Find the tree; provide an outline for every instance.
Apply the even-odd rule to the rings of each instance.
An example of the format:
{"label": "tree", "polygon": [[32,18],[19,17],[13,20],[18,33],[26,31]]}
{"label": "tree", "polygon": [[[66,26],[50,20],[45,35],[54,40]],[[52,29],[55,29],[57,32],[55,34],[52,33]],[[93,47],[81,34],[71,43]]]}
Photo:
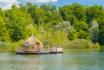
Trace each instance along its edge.
{"label": "tree", "polygon": [[78,38],[80,39],[84,38],[82,39],[88,39],[89,34],[88,29],[89,28],[88,24],[84,21],[81,21],[77,22],[73,25],[76,30],[77,30],[78,34]]}
{"label": "tree", "polygon": [[40,25],[41,24],[43,24],[45,19],[45,11],[43,9],[39,8],[37,10],[36,9],[34,13],[35,17],[35,22]]}
{"label": "tree", "polygon": [[77,17],[78,20],[85,21],[86,19],[86,7],[81,5],[77,3],[73,3],[71,6],[72,11],[73,15]]}
{"label": "tree", "polygon": [[98,18],[102,16],[103,14],[104,16],[104,12],[102,11],[104,11],[102,6],[94,5],[95,6],[88,7],[86,13],[87,18],[86,18],[88,23],[89,23],[93,22],[91,21]]}
{"label": "tree", "polygon": [[64,21],[70,21],[70,18],[69,20],[70,16],[73,16],[72,11],[70,7],[71,6],[63,6],[65,7],[61,7],[59,10],[60,13],[62,18],[63,18]]}
{"label": "tree", "polygon": [[98,38],[98,42],[102,45],[104,45],[104,17],[100,18],[99,18],[98,24],[99,22],[99,29]]}
{"label": "tree", "polygon": [[71,40],[77,39],[77,33],[75,29],[73,29],[69,31],[68,34],[68,39]]}
{"label": "tree", "polygon": [[83,6],[77,3],[73,3],[73,4],[65,6],[60,8],[60,11],[61,15],[65,21],[71,21],[71,18],[75,18],[81,21],[83,20],[84,22],[86,19],[86,8]]}
{"label": "tree", "polygon": [[78,39],[89,39],[89,33],[83,30],[79,30],[78,35]]}
{"label": "tree", "polygon": [[6,23],[4,19],[4,17],[0,16],[0,41],[5,41],[3,42],[8,41],[10,41],[9,31],[7,30]]}
{"label": "tree", "polygon": [[55,5],[41,5],[40,7],[46,11],[51,11],[49,12],[56,11],[57,10]]}
{"label": "tree", "polygon": [[98,38],[99,28],[97,27],[99,27],[97,22],[95,21],[94,20],[91,24],[91,26],[89,30],[90,32],[90,37],[93,43],[94,43],[98,42]]}
{"label": "tree", "polygon": [[16,7],[15,8],[11,8],[13,9],[7,11],[6,14],[7,19],[8,18],[7,22],[7,26],[10,31],[10,36],[13,42],[14,41],[18,41],[27,37],[25,36],[28,36],[28,32],[27,32],[26,28],[29,24],[33,24],[33,20],[32,20],[30,15],[27,13],[20,10]]}
{"label": "tree", "polygon": [[4,17],[5,16],[4,12],[5,13],[2,9],[1,7],[0,9],[0,16]]}
{"label": "tree", "polygon": [[89,26],[88,25],[85,21],[81,21],[77,22],[73,25],[74,27],[77,31],[82,30],[88,31]]}
{"label": "tree", "polygon": [[72,25],[77,22],[77,18],[72,14],[72,9],[71,11],[70,7],[66,6],[65,7],[61,7],[59,11],[61,15],[61,17],[62,17],[64,21],[69,21],[71,24]]}

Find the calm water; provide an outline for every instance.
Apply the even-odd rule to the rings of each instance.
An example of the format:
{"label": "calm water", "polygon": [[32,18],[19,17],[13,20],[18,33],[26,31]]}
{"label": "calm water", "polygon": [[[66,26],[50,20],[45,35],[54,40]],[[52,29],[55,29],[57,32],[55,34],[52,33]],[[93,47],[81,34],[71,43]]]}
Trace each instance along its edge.
{"label": "calm water", "polygon": [[62,54],[55,55],[51,54],[45,55],[17,55],[9,53],[0,53],[0,70],[104,70],[104,54],[103,50],[102,52],[100,52],[96,50],[67,50],[69,51],[65,53],[61,55]]}

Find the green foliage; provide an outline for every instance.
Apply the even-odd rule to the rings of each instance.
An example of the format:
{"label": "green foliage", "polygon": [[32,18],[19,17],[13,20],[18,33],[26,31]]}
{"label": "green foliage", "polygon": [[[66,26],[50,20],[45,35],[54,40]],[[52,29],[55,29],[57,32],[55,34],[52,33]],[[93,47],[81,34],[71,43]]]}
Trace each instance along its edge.
{"label": "green foliage", "polygon": [[83,6],[79,4],[75,3],[72,4],[67,6],[65,6],[60,8],[60,12],[62,17],[65,21],[70,21],[72,25],[73,23],[74,25],[74,21],[78,20],[82,21],[83,19],[85,22],[86,18],[86,8]]}
{"label": "green foliage", "polygon": [[99,31],[98,24],[96,21],[93,21],[91,24],[90,31],[89,29],[90,35],[90,37],[93,43],[99,42],[98,41],[98,35]]}
{"label": "green foliage", "polygon": [[[13,5],[11,9],[3,10],[0,7],[0,41],[7,42],[9,42],[13,50],[17,48],[17,46],[21,45],[22,42],[32,34],[36,35],[43,43],[45,47],[49,46],[48,47],[56,45],[57,46],[61,46],[66,47],[66,45],[73,48],[88,48],[97,47],[100,45],[98,44],[104,45],[104,8],[101,6],[93,5],[95,6],[84,6],[76,3],[58,8],[56,6],[52,5],[42,5],[38,7],[39,6],[29,3],[25,4],[27,5],[21,5],[18,7],[15,5]],[[93,21],[96,21],[96,23],[91,22]]]}
{"label": "green foliage", "polygon": [[79,36],[76,36],[80,39],[88,39],[89,34],[88,29],[89,28],[88,24],[84,21],[79,21],[81,22],[75,22],[77,23],[73,24],[75,30],[76,29],[78,33],[76,34]]}
{"label": "green foliage", "polygon": [[7,19],[8,18],[7,22],[7,26],[10,31],[10,36],[13,41],[18,41],[22,39],[25,39],[26,36],[28,36],[28,33],[26,29],[29,24],[33,24],[33,20],[32,20],[30,15],[28,13],[20,11],[18,8],[14,7],[12,9],[6,12],[7,17],[6,15]]}
{"label": "green foliage", "polygon": [[74,10],[72,12],[74,16],[76,16],[78,20],[85,20],[86,16],[85,17],[86,13],[86,9],[85,6],[83,6],[77,3],[73,3],[71,6],[71,10]]}
{"label": "green foliage", "polygon": [[65,48],[76,49],[85,49],[88,48],[86,49],[95,48],[100,48],[100,45],[97,43],[95,44],[88,40],[82,39],[78,39],[74,40],[70,42],[69,43]]}
{"label": "green foliage", "polygon": [[104,18],[101,18],[99,21],[99,29],[98,38],[99,36],[98,40],[101,45],[104,45]]}
{"label": "green foliage", "polygon": [[35,16],[35,22],[38,22],[38,24],[43,24],[44,23],[45,15],[45,11],[43,9],[39,8],[37,10],[36,9],[34,14]]}
{"label": "green foliage", "polygon": [[82,30],[88,31],[88,27],[89,28],[87,23],[84,21],[80,21],[78,22],[77,22],[73,25],[74,27],[77,31]]}
{"label": "green foliage", "polygon": [[69,31],[68,35],[68,39],[71,40],[77,39],[77,32],[74,28],[74,30]]}
{"label": "green foliage", "polygon": [[88,39],[89,37],[89,33],[83,30],[80,30],[78,33],[78,38],[81,39]]}
{"label": "green foliage", "polygon": [[[66,42],[67,43],[68,42],[67,33],[63,32],[65,31],[58,30],[54,30],[53,27],[51,27],[47,25],[43,25],[43,26],[37,28],[36,31],[38,32],[35,32],[37,37],[43,42],[45,47],[50,46],[56,45],[57,46],[64,46]],[[47,31],[47,29],[48,29],[48,30]]]}
{"label": "green foliage", "polygon": [[3,17],[1,15],[0,17],[0,41],[6,41],[6,42],[10,40],[9,38],[10,38],[9,32],[7,28],[6,23]]}
{"label": "green foliage", "polygon": [[22,45],[24,41],[22,40],[21,40],[17,42],[11,42],[13,43],[9,42],[1,42],[0,40],[0,52],[14,52],[18,49],[17,48],[21,47],[19,46]]}
{"label": "green foliage", "polygon": [[93,5],[95,6],[88,7],[86,11],[86,13],[87,19],[86,17],[87,21],[88,23],[89,21],[89,23],[93,20],[98,18],[102,16],[104,16],[104,11],[103,13],[104,10],[102,6]]}

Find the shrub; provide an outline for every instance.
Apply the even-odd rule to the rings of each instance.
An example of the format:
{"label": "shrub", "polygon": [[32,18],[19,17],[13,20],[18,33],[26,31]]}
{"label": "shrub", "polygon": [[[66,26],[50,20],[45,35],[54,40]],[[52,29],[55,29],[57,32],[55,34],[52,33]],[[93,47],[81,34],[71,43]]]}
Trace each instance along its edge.
{"label": "shrub", "polygon": [[90,41],[83,39],[77,39],[69,42],[69,44],[64,48],[71,48],[76,49],[80,49],[93,48],[100,48],[100,47],[99,43],[97,43],[95,44]]}

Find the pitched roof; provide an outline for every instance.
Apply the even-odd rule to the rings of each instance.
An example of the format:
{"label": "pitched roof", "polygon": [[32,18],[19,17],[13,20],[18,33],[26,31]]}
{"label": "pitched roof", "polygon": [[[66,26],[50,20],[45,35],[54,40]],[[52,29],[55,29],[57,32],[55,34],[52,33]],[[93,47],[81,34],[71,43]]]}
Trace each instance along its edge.
{"label": "pitched roof", "polygon": [[37,42],[41,42],[33,35],[29,37],[24,43],[25,46],[29,46],[32,45]]}
{"label": "pitched roof", "polygon": [[25,42],[26,43],[30,43],[28,44],[33,45],[36,40],[34,36],[32,36],[28,38]]}

